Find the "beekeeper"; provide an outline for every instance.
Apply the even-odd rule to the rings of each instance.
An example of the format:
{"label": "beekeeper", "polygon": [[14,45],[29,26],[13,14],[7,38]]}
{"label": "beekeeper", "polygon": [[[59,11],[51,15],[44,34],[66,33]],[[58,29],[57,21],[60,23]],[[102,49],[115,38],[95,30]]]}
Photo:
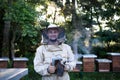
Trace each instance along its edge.
{"label": "beekeeper", "polygon": [[[36,51],[34,59],[34,68],[37,73],[41,75],[42,75],[42,80],[70,80],[70,78],[68,72],[74,69],[72,68],[75,68],[76,64],[74,59],[74,55],[72,51],[70,46],[64,43],[65,39],[65,30],[62,28],[61,28],[54,24],[50,24],[47,28],[42,30],[42,45],[37,48]],[[52,65],[54,57],[55,58],[61,58],[61,63],[64,67],[62,68],[64,68],[64,72],[62,76],[60,76],[55,73],[56,71],[56,66]],[[59,70],[61,70],[62,69],[58,69],[57,71],[59,72],[63,72]]]}

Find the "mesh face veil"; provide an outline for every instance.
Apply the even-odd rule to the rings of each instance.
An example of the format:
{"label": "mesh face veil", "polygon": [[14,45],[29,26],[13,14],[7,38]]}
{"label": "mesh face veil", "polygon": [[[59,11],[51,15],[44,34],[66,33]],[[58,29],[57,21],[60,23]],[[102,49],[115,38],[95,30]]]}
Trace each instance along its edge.
{"label": "mesh face veil", "polygon": [[66,39],[65,32],[64,28],[62,28],[54,24],[50,24],[47,28],[42,30],[42,37],[41,44],[48,44],[49,38],[47,34],[48,30],[51,29],[57,29],[59,32],[57,40],[60,44],[61,43],[65,42]]}

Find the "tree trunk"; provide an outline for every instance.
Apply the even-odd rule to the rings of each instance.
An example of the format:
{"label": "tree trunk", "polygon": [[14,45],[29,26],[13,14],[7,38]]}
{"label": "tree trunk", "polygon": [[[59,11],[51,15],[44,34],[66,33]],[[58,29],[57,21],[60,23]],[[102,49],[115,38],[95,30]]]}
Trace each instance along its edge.
{"label": "tree trunk", "polygon": [[5,21],[4,24],[5,24],[4,29],[3,35],[3,39],[2,52],[2,57],[8,57],[9,55],[9,37],[10,25],[10,21]]}
{"label": "tree trunk", "polygon": [[9,36],[11,23],[9,13],[10,13],[10,9],[9,8],[12,4],[13,0],[7,0],[7,6],[8,4],[5,14],[8,14],[7,18],[4,22],[5,25],[4,26],[3,39],[2,52],[2,57],[9,57],[10,48],[9,41]]}
{"label": "tree trunk", "polygon": [[76,59],[80,58],[79,57],[78,50],[78,43],[80,39],[80,38],[82,35],[81,36],[81,31],[83,28],[81,22],[82,24],[81,20],[82,21],[77,15],[76,11],[75,2],[77,0],[72,0],[72,24],[74,28],[75,26],[75,29],[73,39],[72,45],[74,54],[75,54]]}
{"label": "tree trunk", "polygon": [[90,49],[89,47],[85,45],[85,40],[87,40],[89,44],[89,40],[90,36],[89,38],[88,33],[84,26],[82,26],[82,19],[80,16],[79,18],[76,12],[75,1],[77,0],[72,0],[72,24],[75,28],[73,39],[73,45],[72,43],[73,48],[73,51],[75,55],[76,59],[77,59],[83,56],[80,56],[83,54],[79,53],[78,52],[78,47],[80,47],[80,49],[81,49],[83,53],[87,54],[91,53],[90,52],[89,48]]}
{"label": "tree trunk", "polygon": [[[4,8],[1,8],[0,11],[1,15],[0,13],[0,33],[1,31],[0,36],[0,53],[2,53],[2,46],[3,42],[2,44],[3,38],[3,34],[4,26],[4,22],[3,18],[5,13]],[[0,54],[0,57],[2,57],[2,54]]]}
{"label": "tree trunk", "polygon": [[54,15],[53,20],[53,22],[54,24],[56,19],[57,15],[56,17],[57,8],[55,7]]}
{"label": "tree trunk", "polygon": [[100,24],[99,19],[98,21],[99,17],[98,14],[94,6],[94,9],[96,13],[95,16],[96,14],[97,22],[99,27],[99,31],[102,32],[102,26]]}
{"label": "tree trunk", "polygon": [[14,53],[15,48],[14,44],[15,46],[14,42],[16,37],[15,33],[17,32],[13,30],[12,33],[14,34],[12,34],[11,47],[10,48],[11,54],[10,58],[13,59],[15,56],[15,51]]}

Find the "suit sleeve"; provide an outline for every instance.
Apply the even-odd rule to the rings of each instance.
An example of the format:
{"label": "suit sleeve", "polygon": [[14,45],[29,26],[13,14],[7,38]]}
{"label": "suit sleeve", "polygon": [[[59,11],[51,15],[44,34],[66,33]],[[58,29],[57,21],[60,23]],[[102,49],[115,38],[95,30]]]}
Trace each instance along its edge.
{"label": "suit sleeve", "polygon": [[76,63],[76,62],[74,58],[74,55],[72,51],[70,46],[67,46],[68,59],[68,60],[65,66],[68,71],[72,71],[73,69],[74,67],[75,69]]}
{"label": "suit sleeve", "polygon": [[34,62],[34,69],[37,73],[43,75],[41,76],[50,75],[47,70],[47,69],[49,65],[50,64],[44,64],[44,57],[42,51],[42,46],[38,47],[40,48],[37,48],[34,59],[33,64]]}

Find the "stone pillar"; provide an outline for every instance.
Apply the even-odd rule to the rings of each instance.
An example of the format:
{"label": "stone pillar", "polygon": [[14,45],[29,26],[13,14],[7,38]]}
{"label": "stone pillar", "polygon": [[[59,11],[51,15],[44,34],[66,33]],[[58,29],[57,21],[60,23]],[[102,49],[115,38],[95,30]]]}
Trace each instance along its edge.
{"label": "stone pillar", "polygon": [[111,65],[113,73],[114,72],[120,72],[120,53],[111,53],[113,52],[109,53],[111,52],[107,53],[108,54],[108,58],[111,60],[112,60],[112,65]]}
{"label": "stone pillar", "polygon": [[96,59],[97,66],[96,64],[97,71],[102,72],[109,72],[110,70],[110,64],[112,61],[108,59]]}
{"label": "stone pillar", "polygon": [[8,64],[9,58],[0,58],[0,68],[7,68],[8,66]]}
{"label": "stone pillar", "polygon": [[21,58],[14,58],[13,61],[13,67],[16,68],[26,68],[27,66],[27,64],[28,58],[23,57]]}
{"label": "stone pillar", "polygon": [[82,63],[81,61],[77,61],[76,63],[76,67],[73,69],[73,72],[80,72],[81,71],[81,67]]}
{"label": "stone pillar", "polygon": [[84,55],[83,56],[83,71],[86,72],[94,72],[95,70],[95,59],[97,56],[93,54],[86,54]]}

